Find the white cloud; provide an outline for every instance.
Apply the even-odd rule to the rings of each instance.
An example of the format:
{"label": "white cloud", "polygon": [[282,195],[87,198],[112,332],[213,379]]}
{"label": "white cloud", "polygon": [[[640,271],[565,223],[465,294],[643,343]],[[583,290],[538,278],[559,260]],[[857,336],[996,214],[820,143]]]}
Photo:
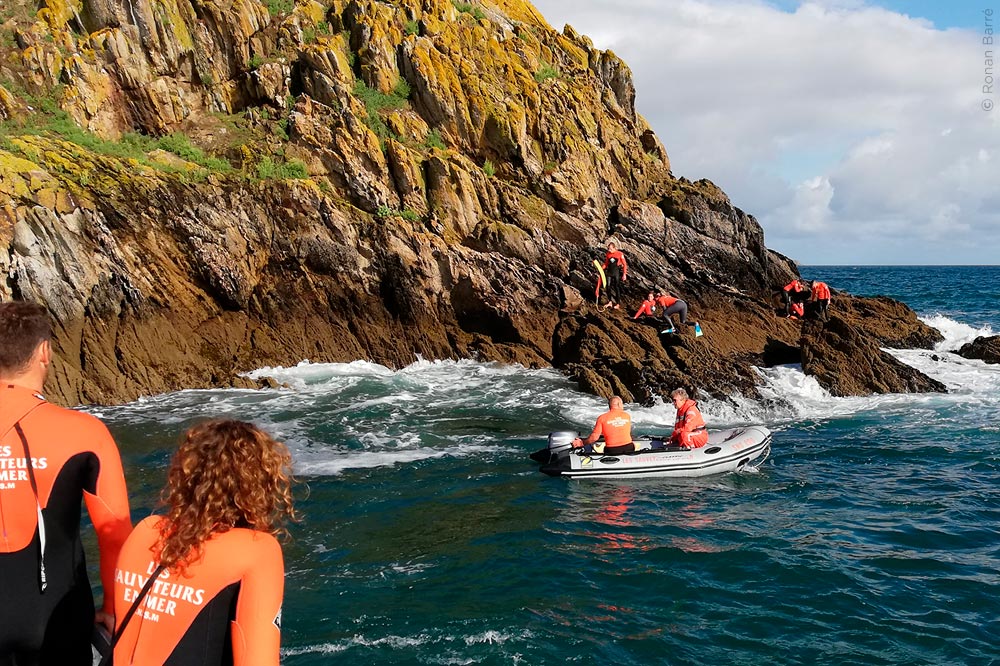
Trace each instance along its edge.
{"label": "white cloud", "polygon": [[769,245],[806,263],[987,263],[1000,254],[1000,213],[997,209],[997,177],[990,159],[1000,148],[1000,110],[983,111],[983,46],[975,30],[935,30],[931,23],[852,0],[809,2],[788,13],[766,3],[729,0],[614,0],[537,0],[534,4],[553,25],[568,23],[593,38],[596,47],[614,49],[634,71],[638,105],[667,147],[675,174],[692,178],[709,177],[729,193],[735,204],[760,218]]}

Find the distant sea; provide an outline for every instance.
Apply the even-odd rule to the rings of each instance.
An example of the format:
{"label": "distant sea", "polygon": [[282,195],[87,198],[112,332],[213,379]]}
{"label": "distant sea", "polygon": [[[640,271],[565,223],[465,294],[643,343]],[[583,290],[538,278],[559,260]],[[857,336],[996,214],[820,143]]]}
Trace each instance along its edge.
{"label": "distant sea", "polygon": [[[285,547],[287,575],[283,627],[283,664],[729,664],[993,664],[1000,656],[1000,369],[950,353],[966,341],[1000,330],[1000,267],[806,267],[801,273],[857,295],[886,295],[903,301],[946,337],[936,350],[890,352],[949,386],[949,394],[833,398],[793,365],[759,370],[763,399],[706,400],[702,407],[711,428],[761,422],[775,431],[772,457],[757,471],[702,479],[569,482],[542,476],[528,458],[552,429],[588,430],[605,405],[556,372],[473,362],[418,362],[399,371],[364,362],[259,369],[292,389],[185,391],[93,411],[108,423],[123,450],[135,521],[153,512],[172,450],[183,428],[209,416],[253,419],[287,442],[294,453],[303,518]],[[667,432],[673,421],[673,407],[661,403],[651,407],[629,406],[638,432]]]}

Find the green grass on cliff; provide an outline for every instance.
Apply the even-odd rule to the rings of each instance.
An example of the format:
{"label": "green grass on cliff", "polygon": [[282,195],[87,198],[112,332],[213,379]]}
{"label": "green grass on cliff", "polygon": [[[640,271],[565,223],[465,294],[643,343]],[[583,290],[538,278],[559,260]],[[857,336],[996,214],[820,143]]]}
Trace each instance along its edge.
{"label": "green grass on cliff", "polygon": [[309,177],[306,166],[303,162],[294,159],[283,162],[276,162],[265,156],[257,165],[257,177],[261,180],[275,180],[304,179]]}
{"label": "green grass on cliff", "polygon": [[562,73],[556,68],[546,63],[543,63],[539,70],[534,75],[536,82],[541,83],[551,78],[558,78]]}
{"label": "green grass on cliff", "polygon": [[480,8],[473,5],[471,3],[461,2],[457,0],[453,0],[453,4],[460,13],[467,13],[472,15],[477,20],[482,20],[486,16]]}
{"label": "green grass on cliff", "polygon": [[386,93],[374,88],[370,88],[364,81],[357,79],[352,92],[364,105],[366,109],[366,115],[365,124],[376,134],[383,149],[386,139],[391,137],[395,138],[381,116],[381,112],[401,109],[407,106],[411,90],[405,79],[399,78],[396,83],[391,93]]}
{"label": "green grass on cliff", "polygon": [[[281,149],[278,155],[268,156],[269,149],[264,149],[265,156],[237,171],[226,158],[211,155],[197,145],[184,133],[176,132],[160,137],[152,137],[130,132],[117,140],[108,140],[80,127],[69,114],[59,108],[58,100],[62,90],[56,89],[45,95],[33,95],[12,81],[0,81],[9,90],[29,106],[31,113],[0,122],[0,150],[23,156],[45,167],[44,156],[22,148],[14,139],[20,136],[44,136],[59,139],[75,145],[88,152],[123,160],[132,160],[163,173],[170,174],[186,182],[200,182],[213,173],[256,180],[280,180],[309,178],[308,170],[305,164],[298,160],[285,158]],[[261,146],[248,131],[234,131],[241,128],[234,126],[232,133],[238,142]],[[165,151],[196,167],[192,168],[167,161],[150,154],[156,151]],[[273,124],[275,135],[288,140],[284,122],[280,120]]]}

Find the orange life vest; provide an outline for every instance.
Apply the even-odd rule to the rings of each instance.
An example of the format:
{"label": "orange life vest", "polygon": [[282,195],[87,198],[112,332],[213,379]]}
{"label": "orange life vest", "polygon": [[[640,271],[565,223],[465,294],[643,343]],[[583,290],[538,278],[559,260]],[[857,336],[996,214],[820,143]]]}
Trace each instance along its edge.
{"label": "orange life vest", "polygon": [[708,435],[705,423],[696,402],[692,399],[687,399],[677,410],[677,415],[674,430],[670,440],[691,448],[698,448],[704,446],[708,440]]}

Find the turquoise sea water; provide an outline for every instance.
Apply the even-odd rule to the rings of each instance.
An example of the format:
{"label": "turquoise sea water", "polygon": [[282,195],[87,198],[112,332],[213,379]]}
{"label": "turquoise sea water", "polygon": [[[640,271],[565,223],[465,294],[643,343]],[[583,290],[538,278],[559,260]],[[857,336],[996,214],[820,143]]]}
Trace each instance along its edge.
{"label": "turquoise sea water", "polygon": [[[708,664],[988,664],[1000,661],[1000,367],[962,359],[946,351],[1000,327],[999,268],[804,267],[803,274],[856,294],[887,294],[906,302],[947,337],[938,350],[893,353],[949,385],[950,394],[832,398],[793,366],[761,371],[763,399],[703,402],[710,428],[762,422],[775,431],[772,458],[757,472],[692,480],[568,481],[543,477],[527,457],[552,429],[588,430],[604,405],[556,373],[470,362],[419,362],[398,372],[365,362],[261,369],[293,388],[273,391],[186,391],[99,411],[122,447],[136,521],[152,512],[173,446],[183,428],[204,417],[230,416],[255,420],[289,443],[295,457],[303,518],[285,549],[287,573],[283,639],[284,664]],[[631,406],[637,432],[669,431],[673,408]]]}

